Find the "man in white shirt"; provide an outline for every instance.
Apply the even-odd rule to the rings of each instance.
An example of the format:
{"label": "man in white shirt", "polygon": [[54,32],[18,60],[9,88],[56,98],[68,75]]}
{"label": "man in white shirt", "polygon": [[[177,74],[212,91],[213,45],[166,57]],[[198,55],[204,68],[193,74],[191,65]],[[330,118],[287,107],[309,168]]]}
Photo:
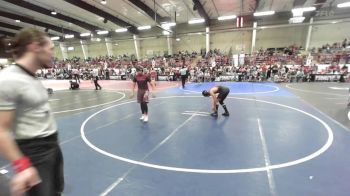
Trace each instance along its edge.
{"label": "man in white shirt", "polygon": [[100,90],[103,88],[99,85],[98,80],[99,80],[98,69],[96,68],[91,71],[92,79],[94,83],[95,87],[95,90]]}
{"label": "man in white shirt", "polygon": [[28,196],[58,196],[62,193],[64,184],[63,173],[63,159],[58,140],[56,123],[48,101],[48,94],[46,89],[38,79],[34,75],[36,71],[42,68],[50,68],[54,52],[54,45],[50,39],[45,33],[33,28],[20,30],[12,41],[12,47],[11,51],[15,60],[16,64],[4,69],[0,73],[0,155],[10,161],[15,172],[11,184],[11,190],[14,195],[21,195],[25,193]]}

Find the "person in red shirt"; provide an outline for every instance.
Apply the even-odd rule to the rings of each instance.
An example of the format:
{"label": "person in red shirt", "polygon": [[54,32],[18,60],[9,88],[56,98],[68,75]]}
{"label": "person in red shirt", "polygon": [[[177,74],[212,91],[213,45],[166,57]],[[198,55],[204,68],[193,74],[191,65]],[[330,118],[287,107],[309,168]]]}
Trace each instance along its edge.
{"label": "person in red shirt", "polygon": [[133,80],[133,85],[131,98],[132,97],[134,96],[134,91],[137,83],[138,88],[137,95],[137,102],[140,103],[142,115],[140,119],[140,120],[144,122],[148,122],[148,107],[149,97],[150,91],[149,93],[148,83],[150,83],[152,87],[153,91],[155,89],[153,84],[151,82],[149,75],[143,73],[143,68],[141,67],[136,67],[136,70],[137,72]]}

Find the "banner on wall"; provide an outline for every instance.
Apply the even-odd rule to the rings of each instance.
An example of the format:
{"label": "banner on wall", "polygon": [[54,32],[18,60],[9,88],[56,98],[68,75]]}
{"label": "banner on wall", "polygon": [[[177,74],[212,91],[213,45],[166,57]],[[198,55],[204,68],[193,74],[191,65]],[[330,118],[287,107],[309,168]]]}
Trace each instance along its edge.
{"label": "banner on wall", "polygon": [[126,75],[111,75],[110,78],[112,80],[126,80]]}
{"label": "banner on wall", "polygon": [[242,28],[244,24],[244,21],[243,16],[238,16],[236,19],[236,27],[238,28]]}
{"label": "banner on wall", "polygon": [[317,68],[318,72],[322,72],[328,68],[331,64],[317,64]]}
{"label": "banner on wall", "polygon": [[311,81],[338,81],[340,78],[341,74],[311,74],[311,79],[312,77]]}
{"label": "banner on wall", "polygon": [[238,54],[234,54],[232,58],[233,58],[233,64],[236,68],[237,67],[239,66],[238,61]]}
{"label": "banner on wall", "polygon": [[230,75],[221,75],[223,76],[219,76],[219,80],[217,81],[233,81],[238,80],[238,76]]}
{"label": "banner on wall", "polygon": [[154,53],[154,51],[152,50],[147,50],[146,52],[147,56],[152,56]]}
{"label": "banner on wall", "polygon": [[312,55],[311,57],[310,53],[306,61],[306,66],[311,66],[312,65],[313,57]]}
{"label": "banner on wall", "polygon": [[239,54],[239,65],[244,65],[245,58],[245,54]]}
{"label": "banner on wall", "polygon": [[158,81],[167,81],[169,78],[170,77],[172,76],[162,75],[158,75],[158,78],[157,76]]}

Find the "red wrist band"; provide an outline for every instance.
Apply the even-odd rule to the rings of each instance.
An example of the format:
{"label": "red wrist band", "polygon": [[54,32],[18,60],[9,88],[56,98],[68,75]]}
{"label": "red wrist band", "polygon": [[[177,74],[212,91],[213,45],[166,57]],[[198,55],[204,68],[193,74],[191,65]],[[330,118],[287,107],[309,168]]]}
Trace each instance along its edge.
{"label": "red wrist band", "polygon": [[27,157],[23,157],[13,162],[12,165],[16,173],[22,172],[23,171],[27,169],[32,166],[31,160]]}

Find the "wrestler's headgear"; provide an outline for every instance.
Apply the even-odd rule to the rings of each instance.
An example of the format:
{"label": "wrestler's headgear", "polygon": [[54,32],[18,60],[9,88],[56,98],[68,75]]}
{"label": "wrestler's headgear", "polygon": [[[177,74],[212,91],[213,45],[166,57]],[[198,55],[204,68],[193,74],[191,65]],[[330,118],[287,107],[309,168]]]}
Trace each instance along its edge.
{"label": "wrestler's headgear", "polygon": [[206,97],[210,96],[210,93],[208,91],[204,90],[202,91],[202,95]]}

